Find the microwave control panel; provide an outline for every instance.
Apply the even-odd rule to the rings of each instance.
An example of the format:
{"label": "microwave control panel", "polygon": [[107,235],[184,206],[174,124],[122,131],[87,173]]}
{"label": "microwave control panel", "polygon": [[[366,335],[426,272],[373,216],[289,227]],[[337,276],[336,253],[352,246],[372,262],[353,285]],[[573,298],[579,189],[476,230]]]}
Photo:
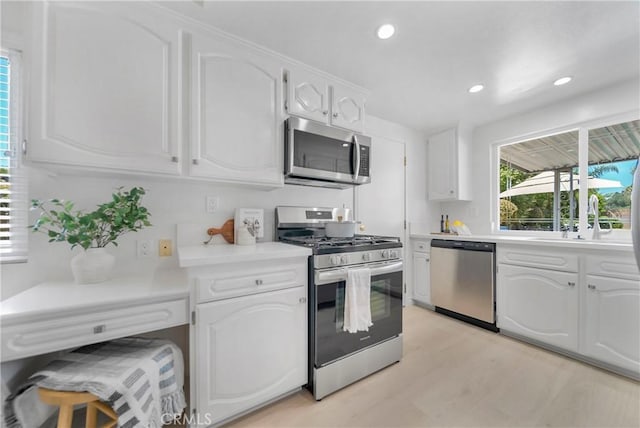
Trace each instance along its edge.
{"label": "microwave control panel", "polygon": [[359,174],[362,176],[369,176],[370,154],[370,147],[362,145],[360,148],[360,169]]}

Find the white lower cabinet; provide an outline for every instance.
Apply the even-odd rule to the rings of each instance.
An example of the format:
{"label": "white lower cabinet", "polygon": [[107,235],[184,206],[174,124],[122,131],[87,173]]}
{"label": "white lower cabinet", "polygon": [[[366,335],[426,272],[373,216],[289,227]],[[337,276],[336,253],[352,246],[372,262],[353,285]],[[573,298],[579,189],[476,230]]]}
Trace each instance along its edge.
{"label": "white lower cabinet", "polygon": [[[414,245],[413,262],[413,300],[422,303],[430,305],[431,304],[430,287],[430,253],[418,252]],[[423,248],[427,249],[430,247],[426,246]]]}
{"label": "white lower cabinet", "polygon": [[496,284],[498,327],[505,333],[514,333],[523,338],[530,338],[538,342],[555,346],[606,364],[605,367],[621,369],[617,371],[625,373],[632,372],[636,377],[640,377],[640,273],[631,252],[602,252],[583,249],[567,251],[557,248],[530,248],[524,245],[498,245],[498,271]]}
{"label": "white lower cabinet", "polygon": [[578,351],[578,291],[576,285],[578,281],[578,273],[564,272],[500,264],[498,270],[497,278],[498,320],[497,324],[499,328],[545,343],[573,351]]}
{"label": "white lower cabinet", "polygon": [[202,418],[208,416],[207,423],[215,424],[235,416],[306,384],[307,376],[307,287],[299,287],[228,299],[196,305],[195,345],[196,395],[195,406],[197,414]]}
{"label": "white lower cabinet", "polygon": [[585,314],[584,349],[586,355],[608,363],[628,369],[640,375],[640,280],[636,280],[587,275],[587,283],[584,303]]}

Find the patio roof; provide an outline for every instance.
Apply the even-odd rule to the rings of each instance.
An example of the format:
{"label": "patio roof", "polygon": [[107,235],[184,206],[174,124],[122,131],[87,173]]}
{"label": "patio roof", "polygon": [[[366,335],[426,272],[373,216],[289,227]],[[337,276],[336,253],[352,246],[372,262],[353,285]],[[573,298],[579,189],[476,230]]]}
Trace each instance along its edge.
{"label": "patio roof", "polygon": [[[578,130],[526,141],[501,147],[500,152],[501,160],[511,163],[511,167],[528,172],[538,172],[550,170],[572,168],[578,166]],[[638,158],[640,151],[640,120],[589,130],[589,164],[592,165]]]}

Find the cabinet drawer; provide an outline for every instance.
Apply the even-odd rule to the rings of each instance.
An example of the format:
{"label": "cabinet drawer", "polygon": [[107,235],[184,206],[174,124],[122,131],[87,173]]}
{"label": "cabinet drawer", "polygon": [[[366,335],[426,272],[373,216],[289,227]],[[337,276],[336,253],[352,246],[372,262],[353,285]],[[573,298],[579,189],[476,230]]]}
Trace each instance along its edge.
{"label": "cabinet drawer", "polygon": [[254,263],[250,265],[239,264],[232,268],[212,270],[211,274],[203,273],[195,277],[195,291],[196,303],[219,300],[239,296],[260,293],[274,290],[304,286],[307,282],[307,267],[306,263],[279,264],[273,267],[271,263],[258,264]]}
{"label": "cabinet drawer", "polygon": [[50,318],[10,325],[3,325],[2,330],[2,361],[6,361],[75,347],[122,337],[171,327],[188,323],[188,304],[186,299],[152,304],[138,305],[129,307],[68,316],[55,315]]}
{"label": "cabinet drawer", "polygon": [[429,242],[427,241],[414,241],[413,246],[413,250],[417,252],[429,252],[430,250]]}
{"label": "cabinet drawer", "polygon": [[586,270],[587,274],[606,276],[625,279],[640,279],[640,272],[632,255],[622,254],[618,256],[586,256]]}
{"label": "cabinet drawer", "polygon": [[544,248],[540,249],[521,246],[511,246],[497,245],[497,257],[498,263],[539,268],[540,269],[547,269],[571,272],[578,272],[578,256],[576,255],[563,253]]}

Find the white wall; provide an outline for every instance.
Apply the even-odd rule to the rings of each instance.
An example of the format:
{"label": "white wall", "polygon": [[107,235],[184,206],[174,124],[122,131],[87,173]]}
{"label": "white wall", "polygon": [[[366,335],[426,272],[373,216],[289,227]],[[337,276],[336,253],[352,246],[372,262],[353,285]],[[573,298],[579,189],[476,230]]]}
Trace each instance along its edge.
{"label": "white wall", "polygon": [[[274,206],[279,205],[345,206],[352,207],[353,189],[339,190],[286,185],[283,189],[266,191],[236,186],[225,186],[211,183],[193,182],[147,178],[107,178],[82,175],[53,175],[35,166],[29,172],[29,198],[45,199],[58,198],[75,201],[77,208],[91,210],[98,204],[110,200],[111,193],[118,187],[143,186],[147,191],[142,203],[150,210],[153,226],[136,233],[127,234],[120,239],[118,247],[107,247],[117,258],[117,269],[121,272],[130,272],[139,269],[151,269],[157,266],[177,266],[176,254],[169,258],[136,259],[136,239],[150,239],[156,241],[161,238],[176,239],[176,223],[192,223],[202,225],[202,240],[206,238],[206,227],[220,227],[226,219],[233,218],[235,207],[265,208],[265,240],[273,240],[274,218]],[[31,232],[29,242],[29,259],[27,263],[1,265],[2,300],[45,279],[70,279],[69,260],[79,249],[71,252],[67,243],[48,243],[45,235]],[[207,195],[219,196],[220,200],[220,210],[213,214],[207,214],[205,208],[205,199]],[[30,215],[30,225],[38,217],[35,212]]]}
{"label": "white wall", "polygon": [[[492,177],[494,173],[492,165],[492,146],[499,142],[517,141],[539,134],[548,133],[582,123],[609,117],[640,109],[640,83],[637,79],[599,90],[559,103],[516,116],[477,127],[473,133],[472,156],[472,202],[451,202],[441,203],[441,212],[449,214],[451,220],[459,219],[469,226],[473,234],[490,234],[492,230],[491,225],[491,213],[494,195],[492,188]],[[439,227],[436,221],[431,227]]]}
{"label": "white wall", "polygon": [[[145,269],[177,266],[177,255],[167,258],[136,259],[136,241],[141,240],[176,239],[176,225],[184,222],[202,226],[202,240],[206,238],[206,228],[222,225],[226,219],[233,218],[235,207],[263,208],[265,212],[265,240],[274,240],[274,207],[280,205],[339,206],[353,207],[353,189],[340,190],[287,185],[283,188],[269,191],[237,186],[172,179],[117,177],[104,177],[88,175],[68,175],[49,173],[38,165],[29,166],[29,198],[43,199],[58,198],[74,201],[79,209],[91,210],[98,204],[108,201],[112,192],[119,187],[143,186],[147,191],[142,203],[150,210],[153,226],[136,233],[127,234],[120,239],[118,247],[107,247],[117,258],[117,270],[122,273]],[[38,233],[29,233],[29,261],[24,263],[0,265],[1,298],[5,299],[44,280],[70,279],[69,261],[80,249],[72,251],[67,243],[48,243],[45,235]],[[409,220],[423,218],[427,211],[425,183],[425,146],[423,136],[409,129],[371,116],[366,124],[377,134],[382,127],[387,131],[383,135],[392,135],[406,143],[409,162],[407,169],[407,215]],[[207,214],[205,208],[205,199],[208,195],[220,197],[220,210],[213,214]],[[38,216],[34,211],[30,216],[31,225]],[[222,239],[216,236],[216,243]],[[371,153],[375,157],[375,147]]]}

